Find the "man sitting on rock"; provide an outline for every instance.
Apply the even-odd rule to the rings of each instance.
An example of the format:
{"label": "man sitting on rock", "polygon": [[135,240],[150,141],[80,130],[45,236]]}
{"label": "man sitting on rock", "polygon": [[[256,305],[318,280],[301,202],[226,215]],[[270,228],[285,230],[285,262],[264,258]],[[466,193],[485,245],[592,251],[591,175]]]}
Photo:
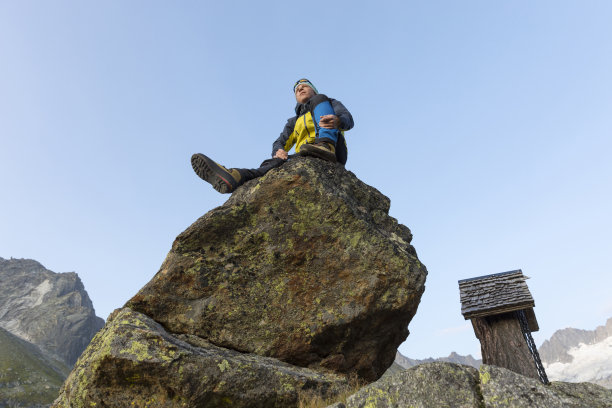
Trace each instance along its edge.
{"label": "man sitting on rock", "polygon": [[262,176],[272,169],[280,166],[290,157],[288,151],[295,146],[295,152],[300,155],[312,156],[333,162],[339,162],[344,165],[347,159],[347,151],[343,133],[354,126],[352,115],[341,102],[318,93],[315,87],[309,80],[304,78],[297,81],[293,88],[297,104],[295,108],[296,115],[288,120],[278,139],[273,143],[272,158],[264,161],[258,169],[228,169],[200,153],[193,155],[191,159],[192,167],[198,176],[209,183],[220,193],[230,193],[247,181]]}

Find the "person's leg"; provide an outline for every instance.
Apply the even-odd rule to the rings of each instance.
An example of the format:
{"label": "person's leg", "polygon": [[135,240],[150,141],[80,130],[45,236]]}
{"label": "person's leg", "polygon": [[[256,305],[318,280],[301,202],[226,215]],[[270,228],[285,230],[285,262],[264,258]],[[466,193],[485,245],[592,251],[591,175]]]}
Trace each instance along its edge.
{"label": "person's leg", "polygon": [[191,161],[193,169],[198,176],[212,185],[214,189],[222,193],[231,193],[238,187],[251,179],[262,176],[270,170],[283,164],[285,161],[281,159],[275,158],[264,161],[259,168],[253,169],[228,169],[202,154],[199,153],[192,156]]}
{"label": "person's leg", "polygon": [[315,143],[324,141],[335,145],[338,139],[338,129],[329,129],[320,127],[319,124],[321,117],[327,115],[336,115],[328,97],[322,94],[317,94],[311,98],[311,108],[313,119],[317,132],[317,138],[315,139]]}
{"label": "person's leg", "polygon": [[322,116],[329,115],[336,115],[328,97],[322,94],[317,94],[311,98],[310,102],[311,106],[311,112],[316,130],[316,137],[313,144],[303,145],[300,149],[300,154],[308,155],[317,157],[334,162],[336,162],[335,146],[338,139],[339,129],[328,129],[319,126],[319,122]]}
{"label": "person's leg", "polygon": [[253,169],[238,169],[243,175],[244,179],[243,183],[254,178],[260,177],[264,175],[269,171],[274,168],[281,166],[286,160],[278,158],[271,158],[261,163],[260,167]]}

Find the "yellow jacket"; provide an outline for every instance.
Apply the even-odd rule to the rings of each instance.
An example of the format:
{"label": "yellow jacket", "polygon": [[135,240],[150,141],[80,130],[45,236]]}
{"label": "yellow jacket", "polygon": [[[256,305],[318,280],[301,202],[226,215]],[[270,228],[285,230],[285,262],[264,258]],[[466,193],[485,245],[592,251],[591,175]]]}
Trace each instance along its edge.
{"label": "yellow jacket", "polygon": [[[272,157],[279,148],[288,151],[295,146],[295,152],[299,153],[301,146],[306,143],[313,143],[316,136],[316,127],[311,113],[307,104],[299,104],[295,107],[296,115],[288,120],[278,139],[273,144]],[[346,160],[347,151],[344,136],[344,131],[351,129],[354,125],[353,119],[351,114],[341,102],[330,98],[331,103],[335,113],[340,119],[340,133],[338,142],[336,147],[336,151],[339,161],[344,164]]]}

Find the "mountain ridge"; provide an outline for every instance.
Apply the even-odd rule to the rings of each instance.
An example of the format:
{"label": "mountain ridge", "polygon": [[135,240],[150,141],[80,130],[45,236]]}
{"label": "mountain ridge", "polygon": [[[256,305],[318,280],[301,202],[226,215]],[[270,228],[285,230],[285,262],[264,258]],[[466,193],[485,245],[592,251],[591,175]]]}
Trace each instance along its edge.
{"label": "mountain ridge", "polygon": [[0,288],[0,327],[52,354],[71,367],[94,335],[104,325],[104,320],[95,315],[95,310],[81,280],[76,272],[56,273],[47,269],[37,261],[30,259],[0,258],[0,280],[4,283]]}
{"label": "mountain ridge", "polygon": [[541,358],[550,380],[576,382],[591,382],[612,389],[612,318],[608,318],[605,325],[599,326],[592,330],[569,328],[558,330],[552,335],[550,339],[545,341],[539,349]]}
{"label": "mountain ridge", "polygon": [[539,348],[540,356],[543,362],[551,364],[556,362],[571,363],[573,358],[568,352],[568,350],[581,344],[590,345],[601,341],[612,336],[612,318],[608,318],[605,325],[598,326],[593,330],[578,329],[569,327],[555,331],[550,339],[544,341]]}
{"label": "mountain ridge", "polygon": [[413,367],[418,365],[435,362],[446,362],[467,365],[478,369],[482,364],[482,360],[476,359],[470,354],[466,356],[461,355],[453,351],[446,357],[419,359],[412,359],[401,354],[398,349],[396,356],[395,363],[396,363],[405,369]]}
{"label": "mountain ridge", "polygon": [[96,316],[92,303],[77,272],[57,273],[48,270],[40,263],[32,259],[5,259],[0,257],[0,339],[0,407],[47,407],[57,397],[60,388],[70,371],[73,364],[94,335],[103,324],[104,320]]}
{"label": "mountain ridge", "polygon": [[[612,389],[612,318],[608,318],[605,325],[598,326],[592,330],[578,329],[569,327],[555,331],[551,337],[543,342],[538,351],[550,381],[579,382],[591,382]],[[398,351],[395,361],[394,372],[398,371],[399,367],[406,369],[420,365],[436,362],[448,362],[468,365],[478,369],[482,364],[482,360],[474,359],[471,355],[463,356],[453,352],[447,357],[431,358],[419,360],[410,358],[403,355]]]}

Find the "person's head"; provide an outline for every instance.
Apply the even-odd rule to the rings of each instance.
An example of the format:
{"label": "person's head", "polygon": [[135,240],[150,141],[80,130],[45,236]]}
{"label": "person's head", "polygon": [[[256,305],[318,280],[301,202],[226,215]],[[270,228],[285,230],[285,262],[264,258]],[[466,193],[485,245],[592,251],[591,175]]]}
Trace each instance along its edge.
{"label": "person's head", "polygon": [[311,97],[318,93],[313,84],[306,78],[303,78],[299,80],[294,84],[294,92],[296,99],[297,103],[304,103],[308,101]]}

